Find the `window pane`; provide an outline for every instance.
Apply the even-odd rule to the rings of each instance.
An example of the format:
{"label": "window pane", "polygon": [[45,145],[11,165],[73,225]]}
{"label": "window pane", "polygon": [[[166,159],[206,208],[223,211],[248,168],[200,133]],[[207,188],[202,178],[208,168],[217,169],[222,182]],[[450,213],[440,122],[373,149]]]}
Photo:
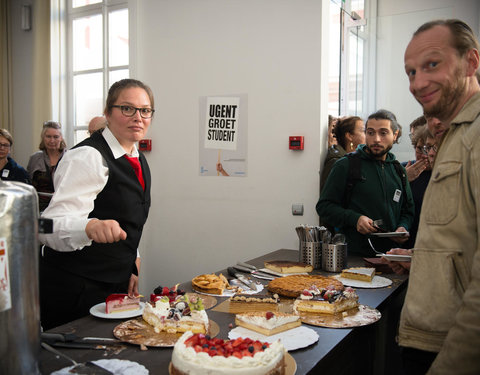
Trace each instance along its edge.
{"label": "window pane", "polygon": [[103,73],[94,73],[92,74],[88,74],[78,75],[74,77],[74,109],[75,117],[74,126],[87,126],[89,122],[94,116],[100,116],[103,112]]}
{"label": "window pane", "polygon": [[101,0],[72,0],[72,7],[75,8],[84,6],[92,4],[100,3],[103,1]]}
{"label": "window pane", "polygon": [[330,5],[330,14],[329,37],[329,60],[328,67],[329,71],[328,76],[328,113],[334,116],[338,116],[340,113],[340,108],[339,104],[340,98],[340,39],[341,32],[340,17],[340,8],[333,0]]}
{"label": "window pane", "polygon": [[109,75],[109,87],[114,83],[122,79],[129,78],[129,73],[128,69],[122,69],[124,70],[119,70],[111,71]]}
{"label": "window pane", "polygon": [[102,19],[102,15],[93,16],[75,19],[73,22],[73,70],[76,71],[90,69],[98,69],[102,67],[103,56]]}
{"label": "window pane", "polygon": [[128,65],[129,61],[129,48],[128,25],[128,10],[126,9],[112,12],[109,13],[109,66],[115,66]]}
{"label": "window pane", "polygon": [[362,38],[357,35],[358,31],[356,27],[349,32],[349,45],[350,49],[349,58],[349,91],[348,96],[349,100],[348,107],[348,113],[354,115],[362,114],[363,108],[363,60],[364,42]]}
{"label": "window pane", "polygon": [[88,137],[89,137],[89,135],[87,130],[76,130],[74,136],[74,143],[75,145],[79,143]]}

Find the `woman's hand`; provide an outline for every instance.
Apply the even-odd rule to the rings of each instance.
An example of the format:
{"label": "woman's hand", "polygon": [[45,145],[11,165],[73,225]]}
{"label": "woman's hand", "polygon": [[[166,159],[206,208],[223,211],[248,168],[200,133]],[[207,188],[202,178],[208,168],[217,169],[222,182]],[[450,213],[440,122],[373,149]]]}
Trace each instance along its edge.
{"label": "woman's hand", "polygon": [[126,232],[120,227],[119,223],[115,220],[107,220],[91,219],[88,223],[85,229],[87,236],[93,241],[99,243],[110,243],[117,242],[121,240],[125,240],[127,236]]}

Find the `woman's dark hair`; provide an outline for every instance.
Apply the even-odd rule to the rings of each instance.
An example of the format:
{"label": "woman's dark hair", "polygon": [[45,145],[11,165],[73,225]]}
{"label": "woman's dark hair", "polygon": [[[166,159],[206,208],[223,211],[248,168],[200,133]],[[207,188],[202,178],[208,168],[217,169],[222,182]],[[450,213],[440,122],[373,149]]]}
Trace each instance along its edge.
{"label": "woman's dark hair", "polygon": [[142,82],[138,80],[132,79],[122,79],[122,80],[115,82],[109,89],[105,107],[104,112],[105,115],[110,115],[112,110],[112,105],[114,105],[120,94],[122,90],[133,87],[138,87],[144,89],[149,97],[151,108],[154,109],[154,98],[152,90],[148,86]]}
{"label": "woman's dark hair", "polygon": [[337,122],[333,131],[339,145],[346,150],[347,149],[346,145],[346,141],[345,134],[348,133],[354,134],[356,123],[363,120],[357,116],[347,116],[349,117],[338,118]]}

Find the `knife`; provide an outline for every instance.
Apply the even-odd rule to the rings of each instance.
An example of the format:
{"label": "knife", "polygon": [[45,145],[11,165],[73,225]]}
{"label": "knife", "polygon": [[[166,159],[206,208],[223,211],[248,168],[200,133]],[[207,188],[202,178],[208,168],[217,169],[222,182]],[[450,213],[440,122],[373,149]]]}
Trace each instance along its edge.
{"label": "knife", "polygon": [[227,270],[230,275],[235,277],[236,278],[243,284],[247,286],[250,290],[257,291],[256,283],[246,277],[240,273],[236,272],[235,268],[233,267],[228,267],[228,269]]}
{"label": "knife", "polygon": [[120,344],[121,342],[114,338],[90,337],[84,337],[82,338],[73,333],[61,333],[41,332],[41,337],[42,341],[49,343],[74,343],[90,345],[111,345]]}
{"label": "knife", "polygon": [[250,265],[249,264],[250,268],[242,265],[241,263],[238,263],[232,267],[240,271],[249,273],[253,276],[256,277],[263,279],[272,280],[277,277],[279,277],[278,274],[271,273],[267,271],[261,271],[257,269],[254,270],[250,267],[255,267]]}

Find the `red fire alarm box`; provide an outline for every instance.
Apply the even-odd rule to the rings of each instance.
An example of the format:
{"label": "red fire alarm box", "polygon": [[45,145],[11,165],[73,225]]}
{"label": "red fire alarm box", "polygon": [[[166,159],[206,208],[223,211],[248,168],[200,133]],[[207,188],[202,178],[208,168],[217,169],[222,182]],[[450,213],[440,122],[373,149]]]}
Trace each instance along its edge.
{"label": "red fire alarm box", "polygon": [[290,136],[289,139],[289,149],[292,150],[303,150],[304,148],[304,137],[302,136]]}
{"label": "red fire alarm box", "polygon": [[151,140],[152,139],[143,139],[139,141],[139,150],[142,151],[151,151],[151,145],[152,147]]}

